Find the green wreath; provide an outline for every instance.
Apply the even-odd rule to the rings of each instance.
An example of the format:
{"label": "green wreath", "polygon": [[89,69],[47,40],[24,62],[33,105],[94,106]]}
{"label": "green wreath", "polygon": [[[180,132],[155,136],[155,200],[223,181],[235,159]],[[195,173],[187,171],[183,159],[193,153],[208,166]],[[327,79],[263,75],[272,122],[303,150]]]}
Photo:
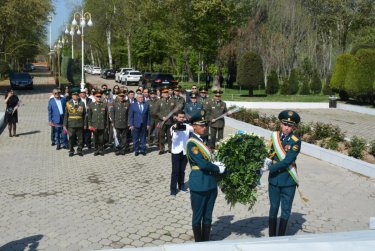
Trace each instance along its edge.
{"label": "green wreath", "polygon": [[225,196],[227,203],[233,207],[237,202],[249,206],[249,211],[253,206],[257,199],[257,188],[261,175],[259,170],[263,165],[264,160],[267,155],[267,150],[263,139],[253,134],[247,134],[240,130],[239,132],[220,142],[216,154],[216,160],[223,162],[226,167],[226,172],[222,175],[218,175],[218,183]]}

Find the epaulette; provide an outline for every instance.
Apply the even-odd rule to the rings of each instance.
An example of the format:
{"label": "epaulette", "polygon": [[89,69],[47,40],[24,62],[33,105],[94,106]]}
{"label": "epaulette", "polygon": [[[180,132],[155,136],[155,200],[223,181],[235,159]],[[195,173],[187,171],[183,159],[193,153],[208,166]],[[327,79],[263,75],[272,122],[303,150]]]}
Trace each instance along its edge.
{"label": "epaulette", "polygon": [[298,142],[299,140],[299,138],[294,135],[292,135],[291,138],[294,142]]}

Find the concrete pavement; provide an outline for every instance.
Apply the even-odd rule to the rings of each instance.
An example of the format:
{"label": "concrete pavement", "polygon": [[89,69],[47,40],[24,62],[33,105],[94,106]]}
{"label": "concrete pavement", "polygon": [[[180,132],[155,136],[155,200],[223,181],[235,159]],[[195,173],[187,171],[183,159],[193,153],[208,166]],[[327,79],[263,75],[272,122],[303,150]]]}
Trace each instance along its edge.
{"label": "concrete pavement", "polygon": [[[193,242],[189,194],[179,193],[176,198],[169,197],[169,183],[171,168],[170,154],[158,155],[154,148],[146,157],[129,154],[122,156],[115,156],[113,152],[107,152],[105,156],[96,157],[86,150],[84,157],[75,156],[69,159],[67,150],[56,151],[50,144],[50,129],[47,123],[47,102],[53,87],[45,77],[35,77],[35,91],[19,91],[19,95],[24,104],[19,111],[18,138],[9,138],[7,134],[0,135],[0,189],[0,250],[23,250],[23,248],[43,250],[86,250],[110,248],[154,246],[159,244]],[[318,233],[368,229],[369,217],[374,216],[375,200],[375,180],[348,171],[307,156],[301,155],[298,161],[301,189],[310,200],[309,204],[304,204],[297,194],[287,234]],[[219,192],[213,216],[212,240],[217,240],[267,236],[268,212],[267,177],[263,176],[258,195],[258,201],[252,210],[248,211],[245,205],[237,205],[232,208],[226,204],[223,193]],[[233,133],[235,129],[227,128],[225,134]],[[5,106],[0,103],[0,111]]]}

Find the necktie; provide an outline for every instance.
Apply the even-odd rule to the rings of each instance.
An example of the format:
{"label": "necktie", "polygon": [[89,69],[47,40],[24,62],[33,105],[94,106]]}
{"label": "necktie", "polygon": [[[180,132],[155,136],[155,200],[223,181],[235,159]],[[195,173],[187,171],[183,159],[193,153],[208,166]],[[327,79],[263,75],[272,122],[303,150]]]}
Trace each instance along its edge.
{"label": "necktie", "polygon": [[143,112],[143,104],[140,104],[139,107],[141,112]]}

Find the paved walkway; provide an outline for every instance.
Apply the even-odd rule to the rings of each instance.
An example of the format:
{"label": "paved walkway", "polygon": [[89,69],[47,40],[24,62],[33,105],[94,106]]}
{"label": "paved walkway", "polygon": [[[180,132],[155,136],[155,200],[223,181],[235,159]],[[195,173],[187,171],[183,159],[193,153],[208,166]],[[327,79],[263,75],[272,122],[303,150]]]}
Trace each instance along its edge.
{"label": "paved walkway", "polygon": [[[50,131],[47,121],[47,101],[53,86],[47,84],[47,78],[35,77],[35,91],[18,91],[24,104],[19,111],[19,138],[11,138],[5,133],[0,136],[0,234],[0,250],[22,250],[26,247],[31,250],[86,250],[111,248],[153,246],[165,243],[193,242],[189,194],[179,193],[176,198],[169,197],[169,183],[171,168],[170,154],[160,155],[154,150],[146,156],[134,157],[133,153],[123,156],[115,156],[113,152],[108,152],[102,157],[86,152],[85,156],[69,158],[66,150],[56,151],[50,144]],[[299,159],[301,188],[311,202],[305,204],[296,196],[288,234],[318,233],[368,229],[369,217],[374,216],[375,200],[375,181],[310,157],[301,155]],[[263,176],[263,184],[259,188],[258,201],[252,210],[248,211],[246,206],[238,205],[232,208],[226,204],[223,194],[219,192],[214,212],[212,240],[234,239],[267,236],[268,212],[267,177]],[[233,133],[234,129],[226,128],[226,134]],[[5,107],[0,103],[0,110]]]}
{"label": "paved walkway", "polygon": [[[339,126],[346,135],[347,138],[351,138],[353,136],[357,136],[367,140],[368,141],[375,140],[375,116],[337,109],[295,109],[300,115],[303,122],[319,122],[330,123]],[[262,114],[267,114],[267,116],[273,115],[277,117],[280,111],[276,109],[253,109],[258,111]]]}

